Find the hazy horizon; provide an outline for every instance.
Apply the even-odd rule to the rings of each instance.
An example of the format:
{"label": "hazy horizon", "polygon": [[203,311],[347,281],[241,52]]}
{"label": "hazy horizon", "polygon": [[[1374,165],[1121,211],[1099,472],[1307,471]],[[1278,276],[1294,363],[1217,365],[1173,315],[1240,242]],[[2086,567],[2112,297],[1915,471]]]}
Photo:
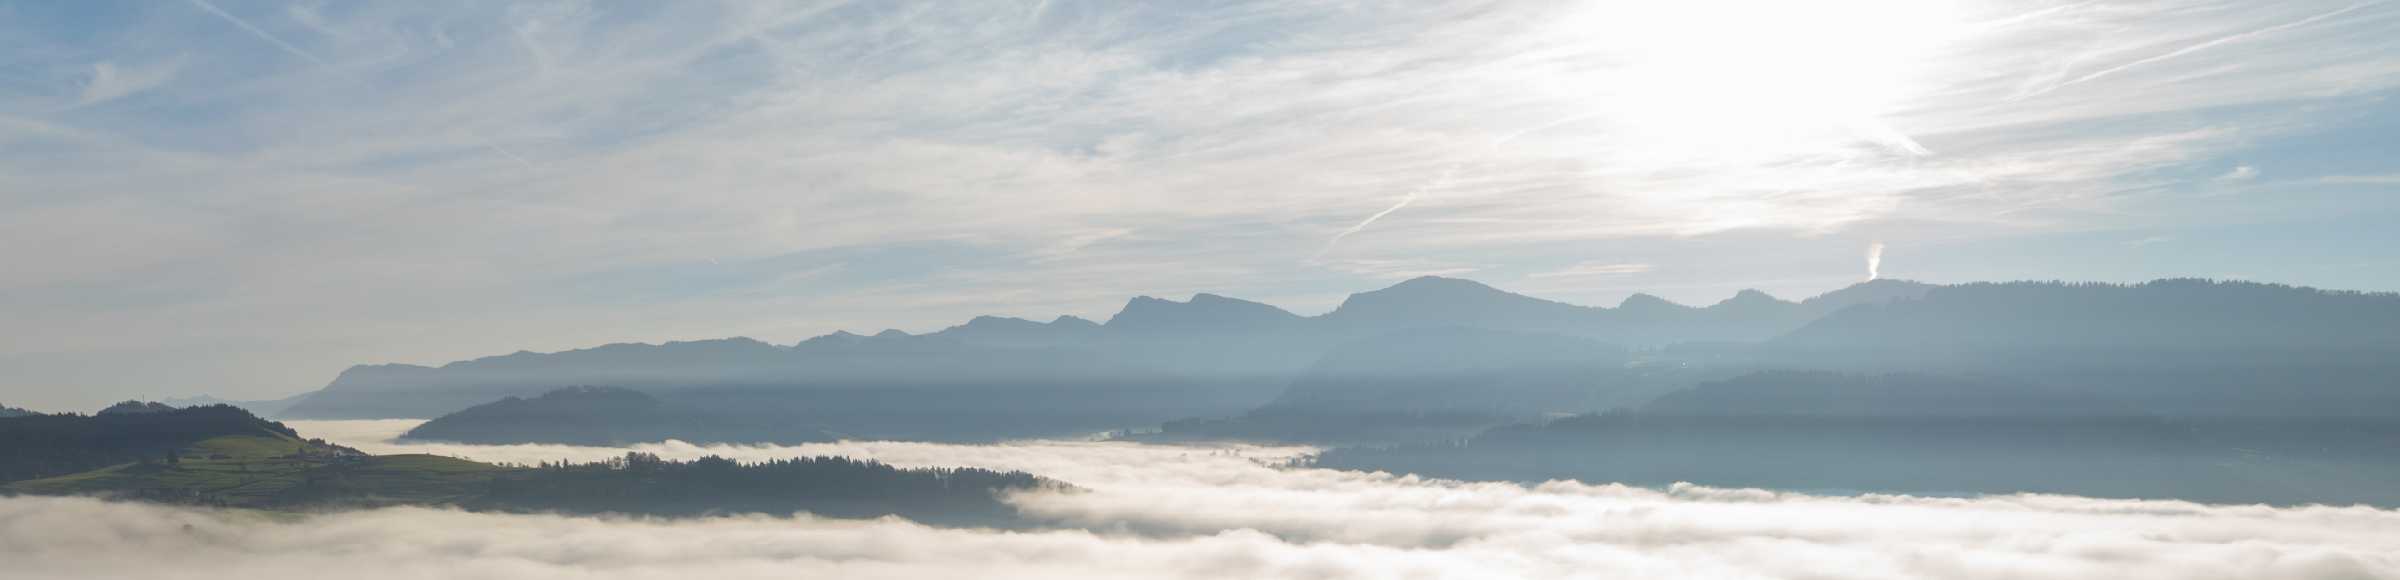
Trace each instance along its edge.
{"label": "hazy horizon", "polygon": [[364,578],[1881,578],[2400,579],[2400,73],[2400,0],[1227,0],[1196,2],[853,0],[0,0],[0,576],[297,579],[337,570]]}
{"label": "hazy horizon", "polygon": [[1337,2],[1129,5],[1058,0],[988,3],[383,4],[194,0],[187,2],[0,3],[0,241],[1,401],[45,405],[196,394],[263,399],[316,387],[350,363],[451,361],[496,353],[741,335],[783,343],[836,330],[932,330],[975,316],[1104,316],[1129,296],[1220,293],[1318,313],[1350,293],[1425,274],[1455,275],[1562,302],[1608,305],[1637,290],[1702,305],[1751,287],[1791,299],[1864,280],[1873,248],[1883,276],[1942,283],[2029,278],[2129,282],[2168,277],[2237,278],[2341,289],[2400,290],[2397,219],[2400,9],[2386,3],[1843,2],[1802,7],[1777,3],[1434,2],[1373,7]]}

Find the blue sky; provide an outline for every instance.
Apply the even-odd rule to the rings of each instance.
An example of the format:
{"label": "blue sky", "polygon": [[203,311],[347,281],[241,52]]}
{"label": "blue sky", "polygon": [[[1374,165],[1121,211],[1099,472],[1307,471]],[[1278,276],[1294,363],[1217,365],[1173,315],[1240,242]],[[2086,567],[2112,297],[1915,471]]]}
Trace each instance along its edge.
{"label": "blue sky", "polygon": [[744,335],[783,343],[834,330],[934,330],[978,314],[1106,317],[1131,295],[1231,294],[1316,314],[1351,293],[1423,274],[1455,275],[1570,303],[1612,304],[1637,290],[1700,305],[1751,287],[1795,299],[1864,279],[1868,248],[1881,245],[1883,276],[1933,281],[2235,277],[2356,290],[2400,290],[2400,11],[2385,2],[1586,1],[1426,2],[347,2],[192,0],[0,3],[0,327],[0,403],[79,407],[131,396],[278,396],[317,387],[349,363],[444,361],[518,350]]}

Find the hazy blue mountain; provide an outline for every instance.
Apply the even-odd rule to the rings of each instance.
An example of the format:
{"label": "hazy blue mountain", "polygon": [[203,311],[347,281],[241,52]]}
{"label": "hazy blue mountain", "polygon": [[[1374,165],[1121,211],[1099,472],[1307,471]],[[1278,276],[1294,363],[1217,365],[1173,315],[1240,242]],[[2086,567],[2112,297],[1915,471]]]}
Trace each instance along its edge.
{"label": "hazy blue mountain", "polygon": [[[1354,295],[1325,316],[1303,317],[1267,305],[1202,293],[1185,302],[1137,297],[1104,324],[1065,316],[1049,322],[986,316],[934,333],[830,334],[787,346],[746,339],[615,345],[555,353],[518,353],[435,366],[381,365],[354,367],[286,411],[292,417],[432,417],[510,396],[530,397],[569,384],[631,388],[732,420],[794,424],[804,438],[820,429],[844,436],[978,440],[1136,429],[1182,419],[1179,425],[1224,427],[1261,418],[1322,430],[1340,425],[1321,416],[1389,417],[1378,424],[1482,425],[1496,418],[1623,408],[1654,395],[1753,370],[1798,369],[1988,377],[1993,385],[2036,385],[2088,394],[2093,405],[2178,416],[2221,414],[2300,416],[2400,413],[2394,372],[2395,297],[2258,284],[2171,280],[2131,286],[2045,283],[1977,284],[1941,287],[1878,279],[1796,303],[1750,291],[1698,308],[1637,294],[1610,308],[1571,305],[1504,292],[1473,281],[1428,277]],[[1639,349],[1630,360],[1595,355],[1582,375],[1574,389],[1523,387],[1566,384],[1539,363],[1492,371],[1423,372],[1413,377],[1386,376],[1358,353],[1394,353],[1383,369],[1434,359],[1391,337],[1473,342],[1442,334],[1552,337]],[[1562,393],[1602,394],[1570,404]],[[1545,345],[1512,345],[1534,357]]]}
{"label": "hazy blue mountain", "polygon": [[1226,334],[1260,335],[1287,332],[1295,329],[1307,321],[1302,317],[1266,304],[1201,293],[1184,303],[1144,296],[1134,298],[1118,313],[1101,326],[1105,329],[1120,333],[1162,333],[1179,335]]}
{"label": "hazy blue mountain", "polygon": [[[1322,354],[1352,340],[1408,329],[1454,327],[1567,335],[1626,345],[1655,345],[1687,340],[1760,340],[1795,327],[1820,308],[1780,301],[1752,291],[1704,309],[1632,300],[1625,309],[1589,308],[1524,297],[1465,280],[1426,277],[1354,296],[1330,314],[1306,318],[1266,305],[1206,293],[1183,302],[1137,297],[1103,324],[1066,316],[1047,323],[985,316],[942,331],[920,335],[888,330],[870,336],[839,332],[784,347],[744,338],[653,344],[618,344],[554,353],[522,352],[434,366],[362,365],[346,370],[325,388],[291,405],[283,414],[303,418],[431,417],[509,396],[533,396],[565,385],[604,385],[640,389],[674,399],[709,390],[712,399],[741,407],[874,404],[890,399],[934,405],[955,402],[954,392],[967,391],[991,412],[1038,412],[1063,406],[1084,409],[1053,432],[1119,428],[1181,417],[1235,414],[1267,403]],[[1026,389],[1025,396],[1009,399],[985,393],[995,389]],[[883,398],[850,392],[857,389],[879,389]],[[1039,432],[1028,426],[1010,429],[1017,434]],[[793,400],[773,400],[779,389]]]}
{"label": "hazy blue mountain", "polygon": [[1918,298],[1839,312],[1775,340],[1776,345],[1798,349],[1857,349],[1916,354],[2057,351],[2103,352],[2107,349],[2283,353],[2302,350],[2336,355],[2387,350],[2400,344],[2400,294],[2331,291],[2252,282],[2173,279],[2130,285],[2049,282],[1979,283],[1935,288]]}
{"label": "hazy blue mountain", "polygon": [[1704,383],[1666,394],[1640,407],[1647,414],[1682,416],[1812,416],[1835,417],[1898,416],[1944,417],[2087,416],[2139,416],[2140,411],[2081,390],[1991,377],[1969,377],[1916,374],[1861,375],[1819,371],[1769,371]]}
{"label": "hazy blue mountain", "polygon": [[1022,347],[1052,347],[1084,344],[1100,338],[1102,328],[1099,324],[1074,316],[1061,316],[1047,323],[1009,317],[979,316],[963,324],[930,334],[970,344]]}
{"label": "hazy blue mountain", "polygon": [[0,405],[0,418],[5,418],[22,417],[39,415],[40,413],[28,410]]}
{"label": "hazy blue mountain", "polygon": [[207,395],[188,397],[161,399],[160,403],[175,407],[229,405],[241,408],[263,417],[276,416],[311,393],[301,393],[279,399],[261,400],[229,400]]}
{"label": "hazy blue mountain", "polygon": [[2400,416],[2400,303],[2400,295],[2339,292],[2268,284],[2198,280],[2162,280],[2136,285],[2040,283],[1972,284],[1937,288],[1916,299],[1841,310],[1760,346],[1748,362],[1766,368],[1811,368],[1872,372],[1913,371],[1998,375],[2083,390],[2122,406],[2171,415],[2329,416]]}
{"label": "hazy blue mountain", "polygon": [[1194,419],[1166,423],[1156,439],[1235,439],[1325,443],[1351,443],[1455,438],[1491,426],[1557,414],[1581,413],[1640,402],[1657,393],[1626,366],[1628,358],[1624,348],[1586,338],[1551,334],[1499,331],[1465,327],[1437,327],[1396,331],[1350,341],[1337,346],[1299,375],[1282,395],[1258,409],[1228,419]]}
{"label": "hazy blue mountain", "polygon": [[1564,479],[1660,486],[1676,483],[1836,492],[1893,492],[1919,494],[2056,493],[2108,497],[2180,498],[2200,501],[2400,505],[2400,460],[2388,452],[2400,443],[2400,420],[2357,417],[2164,417],[2125,409],[2073,390],[1993,379],[1910,374],[1874,375],[1774,371],[1708,383],[1660,398],[1638,410],[1599,413],[1488,430],[1464,441],[1332,450],[1316,459],[1319,466],[1474,480],[1540,481]]}
{"label": "hazy blue mountain", "polygon": [[1856,284],[1803,300],[1799,304],[1820,316],[1861,304],[1881,304],[1901,300],[1912,300],[1921,298],[1938,286],[1919,282],[1891,279],[1877,279]]}
{"label": "hazy blue mountain", "polygon": [[1616,308],[1578,306],[1505,292],[1468,280],[1428,277],[1413,279],[1385,289],[1355,294],[1322,319],[1333,328],[1370,331],[1447,326],[1464,326],[1580,336],[1630,346],[1651,346],[1690,341],[1744,341],[1765,339],[1797,327],[1822,313],[1817,309],[1779,300],[1754,290],[1743,291],[1731,299],[1706,307],[1688,307],[1643,294],[1632,295]]}
{"label": "hazy blue mountain", "polygon": [[403,438],[489,444],[541,443],[612,446],[677,439],[695,443],[770,443],[791,444],[834,439],[830,435],[785,421],[768,422],[739,419],[677,403],[666,402],[643,392],[620,388],[582,386],[554,390],[532,398],[510,397],[438,417],[408,431]]}

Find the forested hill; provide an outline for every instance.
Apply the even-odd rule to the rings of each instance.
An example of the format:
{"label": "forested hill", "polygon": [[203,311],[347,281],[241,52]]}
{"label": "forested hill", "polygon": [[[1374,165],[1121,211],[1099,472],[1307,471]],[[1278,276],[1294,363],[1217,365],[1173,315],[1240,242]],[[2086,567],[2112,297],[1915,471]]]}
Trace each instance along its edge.
{"label": "forested hill", "polygon": [[254,436],[297,440],[298,434],[284,424],[263,420],[241,409],[224,405],[173,409],[128,402],[110,409],[141,409],[137,412],[107,412],[89,416],[77,414],[34,415],[0,418],[0,483],[75,473],[130,462],[163,459],[203,441],[226,436]]}
{"label": "forested hill", "polygon": [[1066,484],[1024,473],[962,468],[899,468],[871,461],[826,456],[744,464],[713,456],[683,463],[641,454],[587,464],[498,465],[430,455],[368,455],[317,440],[303,440],[299,433],[227,405],[91,416],[57,415],[0,419],[0,458],[7,458],[11,482],[0,483],[0,494],[88,495],[211,506],[286,510],[415,505],[457,506],[473,510],[674,516],[751,513],[782,515],[805,512],[827,517],[876,517],[895,515],[934,525],[1013,526],[1025,524],[1004,498],[1014,491],[1065,489]]}
{"label": "forested hill", "polygon": [[712,456],[686,462],[665,460],[650,454],[629,453],[625,457],[583,464],[548,464],[500,474],[484,494],[460,503],[470,509],[529,512],[606,513],[676,516],[740,513],[788,514],[802,511],[823,517],[868,518],[895,515],[926,523],[1006,527],[1022,524],[1014,508],[1000,500],[1007,492],[1067,488],[1066,484],[1022,472],[1003,472],[971,468],[900,468],[869,460],[824,456],[748,463]]}

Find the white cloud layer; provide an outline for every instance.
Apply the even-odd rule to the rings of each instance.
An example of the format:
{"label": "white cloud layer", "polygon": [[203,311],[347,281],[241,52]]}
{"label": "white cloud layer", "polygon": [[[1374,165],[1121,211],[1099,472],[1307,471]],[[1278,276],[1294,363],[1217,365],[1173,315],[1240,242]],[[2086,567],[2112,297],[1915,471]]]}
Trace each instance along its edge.
{"label": "white cloud layer", "polygon": [[[776,577],[917,578],[1824,578],[2367,579],[2400,577],[2400,512],[2360,507],[2281,508],[2035,496],[1952,499],[1887,496],[1827,497],[1691,487],[1658,490],[1560,483],[1541,485],[1471,484],[1320,470],[1271,468],[1255,460],[1291,450],[1034,442],[996,446],[864,443],[712,451],[763,456],[842,451],[893,461],[1042,469],[1085,485],[1091,491],[1015,497],[1024,509],[1082,529],[1024,532],[936,529],[903,522],[761,517],[682,521],[474,514],[428,509],[390,509],[289,518],[70,499],[0,499],[0,553],[12,577],[305,578],[336,569],[355,578],[761,578]],[[426,448],[487,457],[529,457],[528,452],[571,453],[567,448],[442,446]],[[395,423],[349,433],[387,432]],[[579,448],[598,455],[622,450]]]}

